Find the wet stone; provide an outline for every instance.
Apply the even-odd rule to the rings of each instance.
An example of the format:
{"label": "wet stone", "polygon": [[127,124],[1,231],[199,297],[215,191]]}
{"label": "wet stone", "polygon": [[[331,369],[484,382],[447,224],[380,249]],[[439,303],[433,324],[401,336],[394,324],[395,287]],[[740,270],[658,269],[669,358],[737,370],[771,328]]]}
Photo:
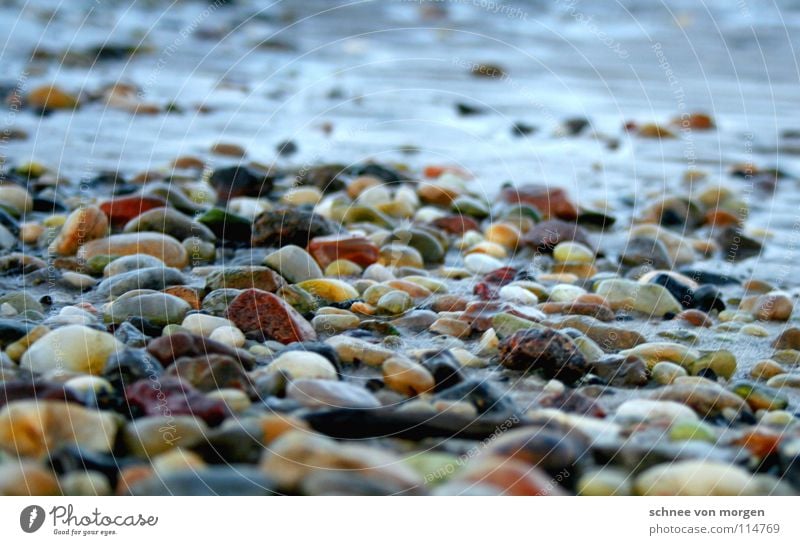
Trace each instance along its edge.
{"label": "wet stone", "polygon": [[575,344],[565,335],[551,329],[542,330],[521,330],[500,342],[500,361],[504,367],[515,370],[528,371],[541,371],[546,378],[556,378],[568,384],[572,384],[591,371],[591,367],[585,360]]}
{"label": "wet stone", "polygon": [[183,268],[188,264],[188,254],[185,248],[174,238],[160,233],[143,232],[139,233],[129,233],[113,235],[109,237],[91,241],[81,246],[77,253],[78,258],[87,260],[100,255],[115,255],[120,256],[136,254],[147,254],[158,258],[170,267]]}
{"label": "wet stone", "polygon": [[291,381],[287,388],[287,396],[297,401],[307,408],[319,408],[324,407],[358,409],[376,408],[380,406],[379,401],[370,393],[366,390],[353,384],[328,380],[300,379]]}
{"label": "wet stone", "polygon": [[206,278],[206,290],[211,291],[222,289],[237,289],[246,290],[252,288],[270,292],[274,292],[284,284],[283,279],[274,271],[268,267],[254,266],[247,267],[243,266],[225,266],[210,273]]}
{"label": "wet stone", "polygon": [[227,311],[227,317],[242,331],[247,335],[259,338],[273,339],[284,344],[313,340],[317,337],[312,325],[301,316],[296,310],[283,300],[271,293],[255,289],[248,289],[239,294],[230,304]]}
{"label": "wet stone", "polygon": [[273,211],[266,211],[256,218],[253,224],[252,241],[252,246],[280,247],[291,245],[302,247],[306,247],[313,238],[331,235],[337,232],[337,228],[328,220],[319,215],[307,210],[299,209],[281,208]]}

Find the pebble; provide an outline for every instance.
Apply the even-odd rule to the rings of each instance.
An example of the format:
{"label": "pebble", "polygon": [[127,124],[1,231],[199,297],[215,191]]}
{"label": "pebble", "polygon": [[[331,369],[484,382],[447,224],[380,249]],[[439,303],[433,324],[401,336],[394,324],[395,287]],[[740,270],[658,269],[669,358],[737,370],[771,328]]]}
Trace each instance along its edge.
{"label": "pebble", "polygon": [[772,293],[763,295],[757,297],[751,311],[753,317],[759,320],[770,321],[787,321],[791,317],[793,310],[793,301],[786,295],[778,293]]}
{"label": "pebble", "polygon": [[241,292],[230,304],[227,310],[227,318],[247,336],[252,336],[259,338],[273,339],[284,344],[293,342],[315,340],[316,334],[312,325],[291,306],[282,299],[271,293],[255,289],[248,289]]}
{"label": "pebble", "polygon": [[580,478],[576,486],[578,495],[583,496],[628,496],[632,495],[632,484],[629,479],[627,472],[611,467],[602,467],[585,472]]}
{"label": "pebble", "polygon": [[595,293],[604,297],[613,310],[620,310],[637,311],[653,316],[663,316],[667,314],[679,314],[682,310],[680,303],[662,286],[655,284],[642,284],[628,280],[618,279],[612,279],[599,282]]}
{"label": "pebble", "polygon": [[410,360],[400,357],[392,357],[385,360],[382,365],[383,380],[386,386],[399,393],[407,396],[412,397],[432,391],[435,385],[434,379],[430,372],[423,366]]}
{"label": "pebble", "polygon": [[591,263],[595,260],[594,252],[587,246],[578,242],[568,241],[558,243],[553,249],[553,257],[557,262],[578,263]]}
{"label": "pebble", "polygon": [[4,406],[0,411],[0,448],[16,456],[36,458],[49,454],[63,446],[76,445],[88,451],[110,452],[114,443],[118,425],[118,420],[112,413],[88,409],[76,404],[62,401],[34,399],[13,401]]}
{"label": "pebble", "polygon": [[82,245],[77,252],[78,258],[86,260],[102,255],[122,256],[136,254],[147,254],[158,258],[168,266],[180,269],[186,266],[189,260],[188,252],[177,240],[170,236],[160,233],[146,232],[134,233],[115,234],[105,238],[90,241]]}
{"label": "pebble", "polygon": [[338,279],[328,278],[320,278],[318,279],[306,280],[297,284],[298,287],[323,300],[335,303],[338,303],[358,298],[359,294],[349,283]]}
{"label": "pebble", "polygon": [[622,422],[654,422],[671,423],[679,421],[697,421],[698,415],[689,407],[681,403],[673,401],[668,401],[644,399],[628,400],[618,407],[615,414],[615,419]]}
{"label": "pebble", "polygon": [[205,423],[201,420],[190,415],[166,416],[157,415],[140,418],[126,424],[121,432],[121,439],[128,454],[140,458],[150,458],[179,447],[191,445],[206,435],[209,430]]}
{"label": "pebble", "polygon": [[215,329],[226,326],[228,327],[232,326],[232,322],[227,319],[200,313],[193,313],[186,316],[181,323],[181,327],[190,332],[208,338]]}
{"label": "pebble", "polygon": [[358,386],[343,382],[336,382],[332,380],[306,379],[294,379],[287,387],[287,397],[296,401],[305,407],[313,408],[368,409],[380,407],[380,402],[373,395],[366,390]]}
{"label": "pebble", "polygon": [[221,289],[239,289],[244,290],[252,288],[270,292],[274,292],[284,285],[282,277],[268,267],[256,266],[225,266],[212,271],[206,278],[206,290],[211,291]]}
{"label": "pebble", "polygon": [[337,371],[333,364],[326,358],[313,352],[301,351],[290,351],[282,354],[275,358],[270,364],[268,368],[270,372],[283,372],[295,379],[314,379],[337,380]]}
{"label": "pebble", "polygon": [[769,386],[765,386],[745,381],[741,381],[732,386],[733,392],[741,397],[745,400],[752,410],[764,410],[769,411],[786,409],[788,405],[788,400],[781,395],[779,391]]}
{"label": "pebble", "polygon": [[323,273],[319,266],[314,260],[311,255],[302,248],[294,245],[286,245],[265,257],[263,263],[276,271],[290,283],[298,283],[306,280],[323,278]]}
{"label": "pebble", "polygon": [[663,361],[655,364],[651,370],[651,374],[654,380],[660,384],[665,385],[672,384],[678,377],[687,376],[688,374],[684,368],[674,363],[667,361]]}
{"label": "pebble", "polygon": [[146,293],[129,292],[104,307],[103,313],[105,321],[109,323],[118,324],[136,317],[143,318],[154,326],[161,327],[171,324],[177,324],[182,322],[187,313],[191,310],[191,306],[184,300],[168,294],[155,292]]}
{"label": "pebble", "polygon": [[334,235],[323,237],[315,237],[308,244],[308,251],[321,267],[326,267],[335,260],[346,259],[362,267],[366,267],[379,261],[380,251],[377,245],[365,237],[356,235],[350,236],[342,236]]}
{"label": "pebble", "polygon": [[693,349],[682,344],[671,342],[647,342],[622,352],[624,354],[632,354],[641,358],[646,362],[649,368],[661,361],[668,361],[686,366],[692,362],[697,360],[701,357],[700,353]]}
{"label": "pebble", "polygon": [[[699,415],[703,417],[712,417],[719,416],[726,409],[731,409],[737,413],[749,413],[747,406],[740,397],[735,394],[714,385],[680,383],[676,380],[672,385],[664,387],[656,391],[656,397],[662,400],[675,401],[689,406]],[[688,379],[693,377],[684,377]]]}
{"label": "pebble", "polygon": [[115,339],[113,335],[81,325],[68,325],[54,330],[35,341],[23,355],[19,364],[24,368],[39,373],[66,373],[71,372],[95,374],[100,374],[108,358],[117,351],[121,350],[125,347]]}
{"label": "pebble", "polygon": [[486,274],[503,267],[505,265],[499,260],[486,254],[478,253],[473,253],[464,257],[464,265],[467,270],[475,274]]}
{"label": "pebble", "polygon": [[737,496],[758,495],[757,489],[751,475],[740,467],[712,460],[692,461],[679,461],[657,465],[639,474],[634,481],[634,490],[636,494],[646,496]]}
{"label": "pebble", "polygon": [[376,304],[378,310],[384,313],[394,315],[401,314],[413,307],[414,303],[410,295],[403,291],[398,290],[394,290],[386,293],[379,298]]}
{"label": "pebble", "polygon": [[156,208],[165,207],[166,201],[162,198],[157,196],[139,195],[130,195],[132,196],[117,197],[104,201],[99,204],[99,208],[106,216],[111,226],[119,228],[125,226],[127,223],[146,211]]}
{"label": "pebble", "polygon": [[109,224],[105,215],[97,206],[89,205],[75,210],[68,216],[57,237],[50,246],[50,251],[57,254],[68,256],[75,255],[79,247],[87,242],[106,236]]}
{"label": "pebble", "polygon": [[536,330],[536,329],[519,331],[502,341],[499,346],[499,355],[501,364],[508,369],[527,371],[540,370],[546,378],[556,378],[566,383],[571,384],[578,380],[590,371],[590,367],[575,344],[565,335],[551,329]]}
{"label": "pebble", "polygon": [[691,363],[691,373],[696,375],[701,374],[704,370],[709,369],[714,372],[715,375],[729,379],[733,376],[737,368],[737,362],[734,354],[726,350],[719,350],[702,356],[698,359]]}
{"label": "pebble", "polygon": [[5,496],[57,496],[63,494],[55,474],[50,470],[44,468],[37,462],[21,460],[17,462],[0,463],[0,495]]}
{"label": "pebble", "polygon": [[396,355],[393,351],[357,338],[338,335],[330,338],[326,341],[328,345],[332,346],[343,363],[360,363],[375,367],[381,366],[387,359]]}

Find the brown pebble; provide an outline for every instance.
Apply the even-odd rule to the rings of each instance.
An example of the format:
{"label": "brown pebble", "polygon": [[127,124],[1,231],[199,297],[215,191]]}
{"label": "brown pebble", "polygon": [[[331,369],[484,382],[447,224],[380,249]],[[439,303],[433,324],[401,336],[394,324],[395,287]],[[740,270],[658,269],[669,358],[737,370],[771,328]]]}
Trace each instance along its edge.
{"label": "brown pebble", "polygon": [[696,327],[710,327],[713,323],[709,316],[704,312],[694,309],[688,309],[679,313],[676,318],[684,321]]}
{"label": "brown pebble", "polygon": [[459,296],[451,294],[447,294],[436,297],[433,302],[431,308],[433,311],[438,313],[443,312],[460,312],[465,310],[467,306],[467,301]]}
{"label": "brown pebble", "polygon": [[246,150],[242,147],[236,144],[228,143],[217,143],[212,146],[210,150],[212,154],[234,157],[241,158],[246,155]]}

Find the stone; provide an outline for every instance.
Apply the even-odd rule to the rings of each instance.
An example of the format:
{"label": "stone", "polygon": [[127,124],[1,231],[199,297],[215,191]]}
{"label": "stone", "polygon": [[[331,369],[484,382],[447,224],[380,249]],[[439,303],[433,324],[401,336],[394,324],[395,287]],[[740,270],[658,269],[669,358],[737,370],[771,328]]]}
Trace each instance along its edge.
{"label": "stone", "polygon": [[119,197],[104,201],[99,204],[99,208],[107,217],[111,225],[118,228],[122,227],[138,216],[147,211],[156,208],[164,207],[167,203],[163,198],[152,195],[133,195],[129,196]]}
{"label": "stone", "polygon": [[609,279],[599,283],[596,289],[596,293],[604,297],[613,310],[631,310],[640,312],[653,316],[663,316],[670,313],[676,314],[682,311],[680,303],[662,286],[655,284],[642,284],[628,280],[618,279]]}
{"label": "stone", "polygon": [[205,337],[209,337],[216,328],[227,326],[231,326],[232,322],[227,319],[200,313],[193,313],[186,316],[181,324],[183,328],[191,333]]}
{"label": "stone", "polygon": [[671,401],[644,399],[634,399],[623,402],[617,409],[614,417],[616,421],[627,423],[638,423],[651,422],[670,423],[678,421],[697,421],[698,417],[694,410],[686,405],[675,401]]}
{"label": "stone", "polygon": [[531,248],[536,252],[542,254],[548,254],[552,252],[556,245],[563,242],[577,242],[591,248],[588,236],[585,230],[576,224],[558,220],[547,220],[537,224],[523,236],[521,242],[525,245]]}
{"label": "stone", "polygon": [[696,384],[680,384],[676,382],[671,385],[662,388],[656,391],[655,397],[661,400],[674,401],[690,406],[699,416],[712,418],[721,414],[723,410],[730,409],[739,414],[747,414],[751,412],[746,403],[737,395],[714,385]]}
{"label": "stone", "polygon": [[228,465],[230,466],[212,466],[205,468],[193,468],[154,475],[140,479],[126,487],[123,493],[134,496],[271,496],[276,494],[277,485],[261,472],[246,466]]}
{"label": "stone", "polygon": [[234,213],[229,209],[224,209],[213,207],[195,217],[195,221],[204,225],[220,240],[226,243],[241,246],[249,245],[252,237],[252,228],[250,219]]}
{"label": "stone", "polygon": [[668,361],[688,367],[691,362],[698,360],[701,356],[698,351],[679,343],[671,342],[647,342],[630,349],[620,352],[625,355],[632,354],[636,355],[644,360],[646,364],[650,367],[661,361]]}
{"label": "stone", "polygon": [[536,184],[528,184],[517,187],[507,187],[501,191],[501,197],[504,202],[510,204],[518,204],[522,203],[534,206],[546,218],[556,217],[565,220],[575,220],[578,215],[577,207],[569,199],[564,189]]}
{"label": "stone", "polygon": [[59,110],[73,110],[79,106],[78,98],[66,92],[59,87],[53,84],[47,84],[34,88],[27,96],[27,105],[31,108],[42,111]]}
{"label": "stone", "polygon": [[732,391],[739,396],[744,399],[753,411],[762,410],[770,411],[786,409],[789,404],[788,399],[782,395],[779,391],[770,387],[757,384],[746,381],[740,381],[732,386]]}
{"label": "stone", "polygon": [[125,295],[106,305],[103,312],[105,322],[116,324],[136,318],[143,318],[156,327],[162,327],[167,325],[180,323],[191,309],[190,304],[180,298],[164,293],[156,292],[146,293],[135,295]]}
{"label": "stone", "polygon": [[[209,178],[209,183],[215,190],[219,201],[226,202],[235,197],[250,196],[262,198],[266,198],[272,190],[274,181],[271,177],[245,165],[236,165],[215,169]],[[227,147],[223,150],[230,152],[235,150]],[[240,157],[244,154],[238,153]],[[232,153],[225,153],[226,156]]]}
{"label": "stone", "polygon": [[97,206],[89,205],[77,209],[68,216],[57,237],[50,246],[50,251],[57,254],[67,256],[75,255],[79,247],[87,242],[104,237],[107,233],[108,227],[108,221],[104,213]]}
{"label": "stone", "polygon": [[392,351],[381,346],[375,345],[364,340],[352,337],[348,337],[343,335],[338,335],[328,339],[327,344],[333,347],[336,352],[343,363],[357,364],[360,363],[375,367],[379,367],[389,358],[396,354]]}
{"label": "stone", "polygon": [[667,270],[671,268],[672,264],[672,260],[664,243],[655,238],[639,237],[632,237],[626,243],[619,257],[620,263],[629,267],[635,267],[644,265],[657,270]]}
{"label": "stone", "polygon": [[556,245],[553,249],[553,257],[557,262],[572,263],[591,263],[595,260],[594,252],[587,246],[578,242],[568,241],[564,241]]}
{"label": "stone", "polygon": [[221,289],[246,289],[253,288],[265,291],[274,292],[284,285],[283,279],[274,271],[268,267],[256,266],[225,266],[212,271],[206,278],[206,289],[210,291]]}
{"label": "stone", "polygon": [[464,338],[469,337],[472,332],[471,325],[467,322],[453,318],[441,317],[431,324],[429,330],[434,333],[459,338]]}
{"label": "stone", "polygon": [[503,268],[503,262],[498,259],[488,255],[480,253],[473,253],[464,257],[464,267],[469,271],[475,274],[480,274],[482,275],[490,273],[495,270]]}
{"label": "stone", "polygon": [[245,335],[260,338],[273,339],[284,344],[307,341],[316,339],[316,334],[311,324],[307,321],[290,305],[272,293],[256,289],[247,289],[237,296],[230,304],[227,311],[227,318],[233,322]]}
{"label": "stone", "polygon": [[158,415],[139,418],[126,424],[121,433],[121,438],[128,454],[141,458],[150,458],[179,447],[191,445],[206,435],[210,431],[203,421],[193,416],[183,415]]}
{"label": "stone", "polygon": [[0,463],[0,496],[57,496],[63,493],[55,475],[51,470],[43,468],[38,462],[20,460],[12,462]]}
{"label": "stone", "polygon": [[[648,379],[647,366],[641,359],[636,356],[622,356],[621,355],[606,355],[599,359],[593,360],[590,359],[593,373],[612,386],[625,387],[635,387],[647,385]],[[579,339],[574,339],[573,342],[577,341]]]}
{"label": "stone", "polygon": [[169,335],[161,336],[150,341],[147,346],[147,353],[154,357],[163,367],[168,366],[181,357],[193,358],[206,356],[210,354],[219,354],[237,359],[245,368],[250,369],[255,365],[254,358],[247,353],[205,337],[187,332],[179,332]]}
{"label": "stone", "polygon": [[185,248],[173,237],[161,233],[141,232],[139,233],[128,233],[112,235],[105,238],[90,241],[79,248],[77,255],[78,259],[88,260],[96,256],[105,255],[120,256],[136,254],[146,254],[156,257],[164,262],[168,267],[184,268],[188,263],[188,254]]}
{"label": "stone", "polygon": [[549,427],[532,425],[533,426],[522,426],[507,430],[490,443],[486,451],[486,455],[524,462],[530,466],[534,466],[556,478],[561,473],[561,479],[578,472],[578,464],[581,457],[585,455],[589,445],[584,436],[578,432]]}
{"label": "stone", "polygon": [[246,342],[246,338],[243,332],[237,328],[232,326],[222,326],[217,328],[210,334],[209,338],[214,341],[216,341],[229,346],[240,348],[245,346]]}
{"label": "stone", "polygon": [[231,388],[243,391],[249,395],[254,394],[253,386],[243,366],[235,357],[219,354],[208,354],[200,357],[182,357],[177,359],[174,364],[166,369],[165,375],[178,377],[187,382],[202,392],[210,392],[225,388]]}
{"label": "stone", "polygon": [[161,290],[171,286],[184,284],[187,280],[178,269],[161,266],[140,268],[117,274],[105,279],[97,286],[96,293],[101,296],[112,299],[135,290]]}
{"label": "stone", "polygon": [[611,467],[601,467],[585,472],[578,481],[576,488],[577,494],[581,496],[628,496],[632,495],[632,484],[629,479],[627,472]]}
{"label": "stone", "polygon": [[308,244],[308,251],[322,267],[326,267],[335,260],[344,259],[353,262],[362,267],[366,267],[377,262],[380,256],[380,251],[377,245],[365,237],[356,235],[341,236],[336,235],[321,237],[314,237]]}
{"label": "stone", "polygon": [[770,293],[762,295],[757,298],[751,311],[754,318],[765,321],[788,321],[792,315],[793,309],[793,303],[789,296],[781,293]]}
{"label": "stone", "polygon": [[736,496],[759,495],[751,474],[741,468],[727,463],[710,460],[684,460],[657,465],[639,474],[634,482],[634,490],[637,495],[650,496]]}
{"label": "stone", "polygon": [[359,298],[358,292],[348,283],[339,279],[327,278],[319,278],[317,279],[306,280],[297,284],[298,287],[326,301],[337,303]]}
{"label": "stone", "polygon": [[338,380],[337,369],[328,359],[321,355],[310,351],[292,350],[281,354],[270,363],[268,370],[273,373],[284,373],[295,379],[311,379]]}
{"label": "stone", "polygon": [[791,349],[796,350],[800,349],[800,328],[796,327],[788,327],[772,342],[772,346],[777,349]]}
{"label": "stone", "polygon": [[145,254],[133,254],[114,259],[104,266],[103,271],[103,277],[109,278],[140,269],[153,268],[164,268],[165,264],[158,258]]}
{"label": "stone", "polygon": [[383,379],[386,386],[399,393],[409,397],[413,397],[433,390],[435,385],[434,379],[431,373],[423,366],[417,363],[402,357],[392,357],[385,360],[382,365],[382,369]]}
{"label": "stone", "polygon": [[730,261],[735,262],[741,261],[753,257],[760,256],[763,249],[762,244],[758,241],[745,235],[739,227],[729,227],[719,232],[716,239],[721,249],[723,256]]}
{"label": "stone", "polygon": [[665,385],[672,384],[676,378],[688,375],[687,371],[679,365],[668,361],[664,361],[655,364],[650,371],[653,379],[660,384]]}
{"label": "stone", "polygon": [[188,216],[173,208],[167,207],[161,207],[148,210],[127,222],[122,230],[127,233],[146,232],[158,232],[170,235],[181,241],[191,237],[198,237],[199,239],[212,242],[216,240],[216,235],[205,225],[193,220]]}
{"label": "stone", "polygon": [[390,451],[376,447],[355,443],[340,443],[324,436],[298,431],[290,431],[279,437],[265,451],[259,467],[267,475],[277,480],[283,489],[295,490],[305,478],[319,471],[337,471],[350,475],[354,473],[378,482],[391,483],[409,488],[413,488],[421,484],[421,478]]}
{"label": "stone", "polygon": [[66,445],[76,445],[87,451],[110,452],[113,446],[118,426],[118,419],[112,413],[87,409],[74,403],[34,399],[10,402],[0,410],[0,449],[19,457],[39,458]]}
{"label": "stone", "polygon": [[378,310],[386,314],[395,315],[401,314],[415,306],[413,300],[406,292],[398,290],[394,290],[388,292],[380,297],[376,305]]}
{"label": "stone", "polygon": [[772,377],[786,373],[786,369],[779,363],[773,360],[768,359],[758,361],[753,367],[750,372],[750,376],[755,379],[763,379],[768,380]]}
{"label": "stone", "polygon": [[306,280],[323,278],[323,274],[321,269],[308,252],[298,246],[292,245],[286,245],[265,257],[263,264],[275,270],[290,283],[298,283]]}
{"label": "stone", "polygon": [[507,338],[502,340],[499,347],[501,365],[512,370],[531,371],[540,370],[546,378],[555,378],[569,384],[573,384],[592,369],[570,338],[552,329],[531,329],[519,331]]}
{"label": "stone", "polygon": [[111,334],[81,325],[68,325],[56,329],[48,333],[36,341],[23,355],[20,363],[21,367],[37,373],[65,373],[74,372],[79,373],[100,374],[103,370],[106,360],[113,354],[124,349],[124,345],[118,342]]}
{"label": "stone", "polygon": [[[337,232],[337,228],[332,222],[313,212],[299,208],[278,208],[278,209],[261,213],[253,222],[252,241],[252,246],[279,247],[290,245],[306,247],[312,239],[332,235]],[[320,262],[323,267],[327,265]]]}
{"label": "stone", "polygon": [[229,416],[230,412],[224,402],[212,399],[200,392],[184,381],[176,377],[161,377],[157,383],[158,387],[154,389],[154,383],[149,379],[143,379],[127,387],[125,391],[125,397],[129,407],[146,416],[161,416],[165,414],[194,416],[201,419],[211,426],[218,425]]}
{"label": "stone", "polygon": [[702,371],[709,369],[714,372],[715,375],[729,379],[733,376],[737,368],[737,363],[736,358],[730,351],[724,350],[719,350],[704,355],[698,359],[691,363],[691,372],[695,375],[701,374]]}
{"label": "stone", "polygon": [[646,342],[646,338],[638,332],[630,328],[615,327],[590,316],[568,316],[551,325],[558,329],[571,328],[579,330],[596,343],[605,351],[622,350],[633,348]]}
{"label": "stone", "polygon": [[380,403],[377,398],[364,388],[348,383],[330,380],[308,379],[295,379],[290,382],[286,390],[287,397],[296,401],[305,407],[310,408],[369,409],[379,407]]}
{"label": "stone", "polygon": [[701,421],[696,421],[679,421],[672,424],[669,430],[669,439],[672,441],[704,441],[713,444],[717,442],[718,438],[712,427]]}

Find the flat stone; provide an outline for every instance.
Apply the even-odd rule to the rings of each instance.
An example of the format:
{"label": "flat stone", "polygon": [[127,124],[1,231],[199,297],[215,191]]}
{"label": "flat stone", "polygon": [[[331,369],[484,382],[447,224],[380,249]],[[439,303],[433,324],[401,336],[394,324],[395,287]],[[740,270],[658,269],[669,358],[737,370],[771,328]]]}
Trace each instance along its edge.
{"label": "flat stone", "polygon": [[123,296],[108,304],[104,309],[104,318],[106,322],[118,324],[136,317],[140,317],[145,319],[155,326],[162,327],[167,325],[180,323],[191,309],[190,304],[180,298],[164,293],[154,292],[128,296]]}
{"label": "flat stone", "polygon": [[289,383],[286,393],[288,397],[297,401],[307,408],[321,408],[325,407],[334,408],[361,409],[376,408],[380,406],[379,400],[365,389],[349,383],[328,380],[300,379]]}
{"label": "flat stone", "polygon": [[126,223],[123,229],[125,233],[146,232],[159,232],[171,235],[179,240],[195,237],[212,242],[216,240],[215,234],[205,225],[195,221],[188,216],[173,208],[165,207],[149,209]]}
{"label": "flat stone", "polygon": [[355,235],[344,236],[338,235],[315,237],[308,244],[308,251],[322,267],[326,267],[335,260],[344,259],[353,262],[362,267],[366,267],[378,261],[380,254],[378,246],[366,237]]}
{"label": "flat stone", "polygon": [[670,313],[676,314],[682,312],[682,306],[665,287],[655,284],[642,284],[628,280],[618,279],[611,279],[600,282],[595,293],[604,297],[613,310],[633,310],[653,316],[661,316]]}
{"label": "flat stone", "polygon": [[112,235],[106,238],[90,241],[79,248],[77,255],[79,259],[88,260],[96,256],[105,255],[115,255],[120,256],[136,254],[147,254],[159,258],[169,267],[184,268],[188,263],[189,256],[185,248],[174,238],[161,233],[141,232],[139,233],[128,233]]}
{"label": "flat stone", "polygon": [[178,269],[160,266],[155,267],[139,268],[104,279],[96,288],[96,293],[101,296],[112,299],[132,291],[141,289],[162,290],[170,286],[186,284],[186,278]]}

